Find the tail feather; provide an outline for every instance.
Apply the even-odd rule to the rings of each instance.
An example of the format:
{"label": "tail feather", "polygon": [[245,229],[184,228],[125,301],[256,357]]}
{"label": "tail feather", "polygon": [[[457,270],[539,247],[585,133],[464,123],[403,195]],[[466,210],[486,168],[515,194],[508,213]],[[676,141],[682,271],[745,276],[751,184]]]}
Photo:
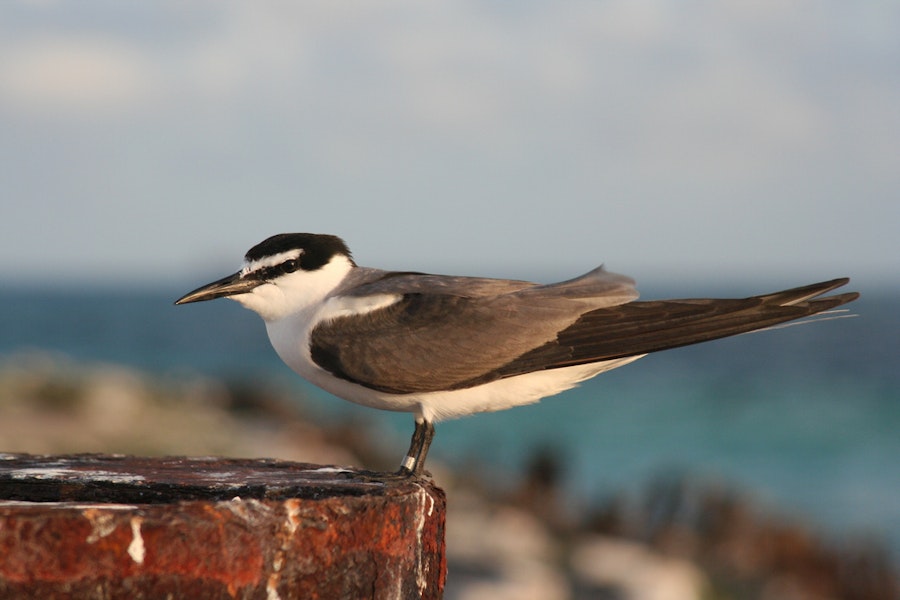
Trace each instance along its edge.
{"label": "tail feather", "polygon": [[821,322],[857,317],[858,315],[850,312],[849,309],[833,309],[812,315],[797,320],[785,322],[763,328],[750,331],[744,333],[754,333],[764,331],[768,331]]}

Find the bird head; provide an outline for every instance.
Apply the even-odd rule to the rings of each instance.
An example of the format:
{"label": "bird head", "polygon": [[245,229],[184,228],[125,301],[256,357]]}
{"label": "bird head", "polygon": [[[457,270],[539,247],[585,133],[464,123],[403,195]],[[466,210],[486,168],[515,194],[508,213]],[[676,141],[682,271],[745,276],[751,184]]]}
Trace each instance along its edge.
{"label": "bird head", "polygon": [[303,233],[277,234],[254,246],[246,253],[242,268],[237,272],[193,290],[176,301],[178,305],[227,297],[258,313],[265,321],[276,321],[320,301],[332,291],[355,266],[348,247],[338,236]]}

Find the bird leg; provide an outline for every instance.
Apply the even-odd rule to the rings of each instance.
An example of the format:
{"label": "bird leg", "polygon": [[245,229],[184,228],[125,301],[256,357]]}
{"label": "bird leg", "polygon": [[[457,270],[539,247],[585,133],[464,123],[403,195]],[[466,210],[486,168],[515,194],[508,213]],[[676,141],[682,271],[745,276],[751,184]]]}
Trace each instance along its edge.
{"label": "bird leg", "polygon": [[418,421],[417,419],[415,429],[407,455],[404,459],[398,472],[398,474],[406,476],[419,476],[423,473],[425,460],[431,443],[435,433],[435,429],[433,423],[427,420]]}

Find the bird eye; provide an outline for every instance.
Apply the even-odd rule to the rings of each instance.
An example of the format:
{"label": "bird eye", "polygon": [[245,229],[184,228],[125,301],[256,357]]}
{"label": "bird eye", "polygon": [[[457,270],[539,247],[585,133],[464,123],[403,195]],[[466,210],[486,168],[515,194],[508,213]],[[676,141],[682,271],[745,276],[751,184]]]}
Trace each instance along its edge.
{"label": "bird eye", "polygon": [[283,263],[282,268],[285,273],[291,273],[296,271],[299,267],[299,261],[295,259],[291,259]]}

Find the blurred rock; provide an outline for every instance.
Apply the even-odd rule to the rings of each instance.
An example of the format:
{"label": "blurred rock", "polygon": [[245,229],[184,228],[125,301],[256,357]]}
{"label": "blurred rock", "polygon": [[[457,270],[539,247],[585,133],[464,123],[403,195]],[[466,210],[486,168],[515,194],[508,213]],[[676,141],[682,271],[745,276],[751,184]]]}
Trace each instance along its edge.
{"label": "blurred rock", "polygon": [[444,597],[453,600],[511,599],[562,600],[569,597],[569,586],[564,573],[559,567],[560,542],[551,535],[546,526],[531,513],[505,505],[495,505],[478,495],[458,489],[448,507],[446,534],[450,572]]}
{"label": "blurred rock", "polygon": [[[518,483],[509,473],[498,479],[477,465],[468,470],[429,462],[429,467],[448,496],[447,545],[449,572],[445,596],[448,600],[488,600],[510,598],[630,600],[634,598],[678,598],[673,589],[692,598],[703,589],[715,600],[900,600],[897,571],[889,553],[873,540],[825,539],[799,521],[771,515],[748,495],[729,486],[674,472],[653,480],[639,495],[609,492],[611,499],[578,509],[572,498],[565,497],[563,461],[546,447],[537,450]],[[79,452],[114,452],[147,456],[172,455],[256,457],[394,470],[398,445],[386,454],[378,433],[363,421],[327,424],[306,418],[291,395],[263,384],[219,381],[207,377],[186,375],[160,379],[117,366],[81,365],[59,357],[33,356],[7,359],[0,368],[0,452],[62,453]]]}
{"label": "blurred rock", "polygon": [[234,387],[205,377],[197,376],[166,380],[156,379],[123,367],[103,365],[82,366],[50,357],[30,356],[5,363],[0,372],[0,451],[45,454],[61,454],[73,452],[110,452],[148,456],[171,455],[208,455],[254,457],[273,457],[326,464],[359,465],[366,464],[343,446],[330,441],[327,431],[307,421],[289,398],[279,397],[262,385],[253,399],[250,386]]}
{"label": "blurred rock", "polygon": [[617,498],[588,519],[595,531],[638,540],[668,555],[690,560],[705,571],[717,592],[734,599],[778,598],[784,600],[897,600],[900,596],[900,583],[889,553],[871,540],[827,540],[801,521],[777,517],[760,509],[750,495],[714,482],[708,482],[682,474],[668,474],[650,483],[640,499],[629,504]]}
{"label": "blurred rock", "polygon": [[701,600],[709,587],[703,573],[693,564],[686,560],[668,557],[652,550],[645,545],[636,542],[602,536],[592,536],[578,541],[572,553],[571,563],[576,579],[586,587],[596,590],[605,590],[615,598],[623,600]]}

